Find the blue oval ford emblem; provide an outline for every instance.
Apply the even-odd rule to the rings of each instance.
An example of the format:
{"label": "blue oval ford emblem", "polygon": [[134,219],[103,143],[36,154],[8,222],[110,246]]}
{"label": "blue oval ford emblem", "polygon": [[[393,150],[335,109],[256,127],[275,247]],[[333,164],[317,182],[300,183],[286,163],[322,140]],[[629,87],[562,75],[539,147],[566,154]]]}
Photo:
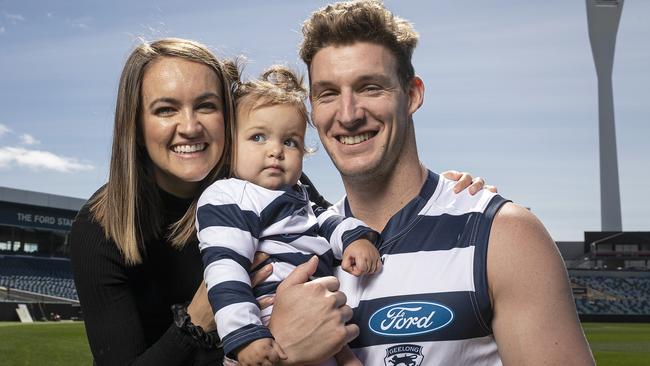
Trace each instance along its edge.
{"label": "blue oval ford emblem", "polygon": [[376,311],[369,319],[369,327],[371,331],[377,334],[387,336],[408,336],[428,333],[442,328],[451,323],[454,317],[453,311],[449,308],[441,304],[429,302],[404,302],[386,306]]}

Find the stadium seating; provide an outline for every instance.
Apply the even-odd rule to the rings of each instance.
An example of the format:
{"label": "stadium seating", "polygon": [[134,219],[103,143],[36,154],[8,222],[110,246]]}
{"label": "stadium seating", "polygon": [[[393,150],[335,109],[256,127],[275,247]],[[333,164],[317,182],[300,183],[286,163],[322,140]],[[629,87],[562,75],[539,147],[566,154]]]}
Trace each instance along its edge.
{"label": "stadium seating", "polygon": [[77,295],[73,280],[68,278],[45,277],[39,276],[10,276],[0,275],[0,286],[15,288],[21,290],[52,296],[60,297],[79,301]]}
{"label": "stadium seating", "polygon": [[0,275],[14,275],[37,276],[41,276],[65,278],[72,278],[70,259],[64,258],[49,258],[14,255],[0,255]]}
{"label": "stadium seating", "polygon": [[18,256],[0,255],[0,286],[13,288],[45,295],[60,297],[74,300],[78,300],[77,294],[72,277],[70,260],[63,258],[47,258],[24,256]]}
{"label": "stadium seating", "polygon": [[571,281],[573,286],[588,289],[584,294],[575,295],[576,305],[579,314],[628,315],[645,315],[650,314],[650,277],[636,277],[630,276],[622,277],[595,275],[597,276],[587,276],[571,275]]}

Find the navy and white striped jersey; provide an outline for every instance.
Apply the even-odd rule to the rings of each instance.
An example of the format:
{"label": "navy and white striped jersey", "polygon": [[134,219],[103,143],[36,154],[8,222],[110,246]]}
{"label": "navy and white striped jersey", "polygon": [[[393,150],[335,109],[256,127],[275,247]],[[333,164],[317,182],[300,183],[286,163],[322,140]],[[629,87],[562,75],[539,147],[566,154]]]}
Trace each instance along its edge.
{"label": "navy and white striped jersey", "polygon": [[[354,310],[353,322],[360,326],[360,336],[351,342],[350,346],[364,364],[393,366],[402,365],[501,365],[491,328],[492,312],[486,277],[486,255],[491,224],[496,213],[506,200],[496,194],[483,190],[472,197],[466,190],[457,195],[453,191],[454,183],[430,171],[426,182],[418,195],[390,219],[382,233],[382,242],[378,248],[385,264],[379,274],[357,278],[337,268],[335,272],[341,283],[341,290],[347,295],[348,303]],[[334,206],[337,211],[352,216],[345,198]]]}
{"label": "navy and white striped jersey", "polygon": [[[280,190],[270,190],[240,179],[228,179],[215,182],[203,192],[198,202],[196,225],[204,267],[204,276],[208,292],[208,297],[215,315],[218,332],[222,340],[226,354],[257,339],[272,337],[269,331],[260,321],[261,313],[256,300],[257,297],[274,293],[277,286],[296,266],[305,262],[314,255],[319,255],[319,267],[315,276],[331,275],[334,258],[341,258],[343,250],[353,241],[374,232],[357,219],[340,216],[333,210],[323,210],[310,204],[305,187],[299,184],[294,189]],[[256,250],[270,254],[274,273],[263,283],[252,290],[248,271]],[[270,309],[265,309],[265,313],[270,313]]]}

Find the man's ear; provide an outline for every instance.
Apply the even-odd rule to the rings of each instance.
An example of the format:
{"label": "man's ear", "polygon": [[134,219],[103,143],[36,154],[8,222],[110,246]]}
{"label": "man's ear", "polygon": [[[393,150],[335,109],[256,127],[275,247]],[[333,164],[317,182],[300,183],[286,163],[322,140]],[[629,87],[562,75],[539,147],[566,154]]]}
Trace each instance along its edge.
{"label": "man's ear", "polygon": [[410,80],[408,89],[409,99],[409,115],[413,115],[421,106],[423,104],[425,88],[422,79],[416,75]]}

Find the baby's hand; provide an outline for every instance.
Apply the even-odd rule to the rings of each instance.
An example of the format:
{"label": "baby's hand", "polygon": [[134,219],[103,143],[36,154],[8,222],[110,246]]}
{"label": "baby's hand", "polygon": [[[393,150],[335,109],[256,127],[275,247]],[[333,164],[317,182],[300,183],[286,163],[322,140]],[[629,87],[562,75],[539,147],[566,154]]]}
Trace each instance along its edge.
{"label": "baby's hand", "polygon": [[361,362],[351,350],[347,344],[334,356],[338,366],[364,366]]}
{"label": "baby's hand", "polygon": [[281,360],[285,360],[287,357],[285,353],[279,345],[271,338],[263,338],[254,341],[243,347],[238,351],[237,355],[238,363],[243,366],[254,365],[260,365],[271,366],[277,363]]}
{"label": "baby's hand", "polygon": [[353,275],[358,276],[365,274],[372,274],[377,272],[381,269],[382,265],[378,251],[370,241],[366,239],[358,239],[350,244],[345,250],[343,254],[342,267],[345,271]]}

